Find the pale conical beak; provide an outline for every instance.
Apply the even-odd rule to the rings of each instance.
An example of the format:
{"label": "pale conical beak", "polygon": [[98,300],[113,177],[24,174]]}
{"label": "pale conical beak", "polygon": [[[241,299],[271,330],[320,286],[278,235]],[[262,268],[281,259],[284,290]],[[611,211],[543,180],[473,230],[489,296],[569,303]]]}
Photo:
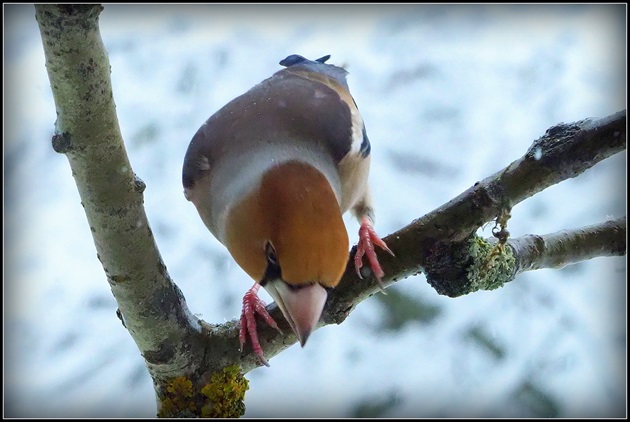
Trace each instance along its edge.
{"label": "pale conical beak", "polygon": [[265,290],[270,294],[278,305],[293,330],[297,336],[302,348],[309,336],[316,326],[320,318],[325,303],[327,298],[327,291],[320,285],[316,283],[295,288],[290,286],[282,280],[278,279],[272,281],[268,281],[264,286]]}

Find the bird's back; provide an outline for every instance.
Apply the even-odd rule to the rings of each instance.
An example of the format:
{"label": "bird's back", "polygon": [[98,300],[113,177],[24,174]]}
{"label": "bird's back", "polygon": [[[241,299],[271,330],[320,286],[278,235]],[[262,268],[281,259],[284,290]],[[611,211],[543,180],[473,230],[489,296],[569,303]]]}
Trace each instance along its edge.
{"label": "bird's back", "polygon": [[[209,118],[193,137],[185,157],[183,171],[183,183],[187,197],[196,205],[209,229],[221,240],[221,218],[234,198],[238,198],[257,183],[264,172],[281,162],[297,160],[311,164],[328,178],[341,204],[344,194],[339,177],[339,164],[353,150],[364,149],[368,138],[357,140],[357,123],[353,113],[356,106],[347,89],[344,69],[317,61],[311,61],[295,56],[290,56],[282,62],[287,66],[226,105]],[[209,188],[214,195],[202,195],[197,192]]]}

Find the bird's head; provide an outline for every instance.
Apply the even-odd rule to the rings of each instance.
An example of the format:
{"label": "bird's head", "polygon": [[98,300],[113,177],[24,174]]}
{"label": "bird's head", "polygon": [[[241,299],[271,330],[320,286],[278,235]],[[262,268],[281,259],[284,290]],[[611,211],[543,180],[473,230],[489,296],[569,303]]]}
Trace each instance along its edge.
{"label": "bird's head", "polygon": [[258,186],[246,195],[229,210],[226,222],[226,245],[236,261],[253,279],[259,282],[274,299],[303,346],[318,322],[327,297],[327,289],[337,286],[346,267],[348,256],[349,241],[337,198],[327,178],[319,171],[310,165],[295,161],[289,161],[271,168],[262,177]]}

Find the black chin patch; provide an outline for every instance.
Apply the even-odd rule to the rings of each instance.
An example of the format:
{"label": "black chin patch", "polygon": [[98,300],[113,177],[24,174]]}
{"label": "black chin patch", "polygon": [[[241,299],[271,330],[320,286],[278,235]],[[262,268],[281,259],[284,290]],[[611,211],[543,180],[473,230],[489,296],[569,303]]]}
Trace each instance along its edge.
{"label": "black chin patch", "polygon": [[268,263],[268,265],[265,273],[262,280],[261,279],[260,283],[264,288],[264,286],[267,282],[268,281],[280,279],[282,278],[281,273],[281,269],[279,265],[272,263]]}

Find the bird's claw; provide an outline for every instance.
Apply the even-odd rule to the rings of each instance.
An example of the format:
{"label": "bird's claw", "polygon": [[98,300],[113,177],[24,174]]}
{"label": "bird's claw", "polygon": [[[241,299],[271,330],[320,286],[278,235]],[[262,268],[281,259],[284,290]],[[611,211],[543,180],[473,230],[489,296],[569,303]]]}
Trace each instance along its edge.
{"label": "bird's claw", "polygon": [[258,337],[256,323],[255,314],[259,314],[265,321],[269,325],[273,328],[282,333],[275,321],[266,310],[266,305],[263,300],[258,297],[257,292],[260,286],[257,282],[243,297],[243,307],[240,322],[239,336],[240,346],[240,351],[242,352],[247,339],[248,333],[251,342],[253,351],[264,365],[268,367],[270,366],[263,353]]}
{"label": "bird's claw", "polygon": [[374,245],[375,245],[386,251],[393,256],[395,256],[383,240],[378,235],[375,231],[371,222],[366,216],[361,221],[361,226],[359,230],[359,240],[357,246],[357,250],[354,257],[355,268],[359,278],[363,278],[360,271],[363,265],[363,256],[365,255],[367,258],[374,275],[382,289],[384,288],[382,281],[384,273],[375,252]]}

